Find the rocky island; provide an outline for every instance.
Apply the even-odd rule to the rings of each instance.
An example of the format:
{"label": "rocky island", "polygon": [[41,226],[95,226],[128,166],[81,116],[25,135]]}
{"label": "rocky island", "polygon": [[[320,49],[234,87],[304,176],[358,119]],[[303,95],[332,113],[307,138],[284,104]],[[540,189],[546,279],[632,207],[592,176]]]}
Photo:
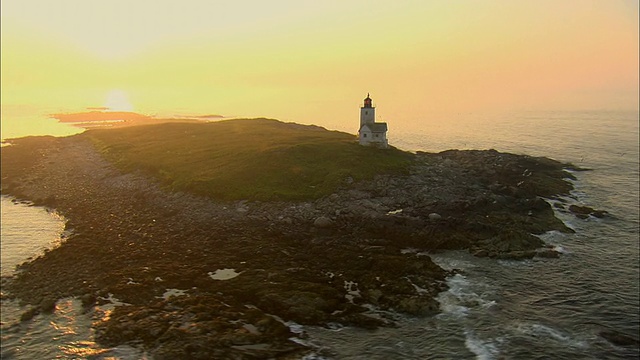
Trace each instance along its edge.
{"label": "rocky island", "polygon": [[[570,193],[571,165],[548,159],[493,151],[445,151],[440,154],[360,147],[352,135],[319,128],[264,119],[198,123],[172,123],[90,131],[64,138],[32,137],[8,140],[10,145],[2,147],[2,194],[54,209],[67,219],[68,237],[57,247],[22,265],[14,277],[3,280],[3,295],[18,298],[32,307],[22,318],[26,321],[39,312],[54,311],[57,298],[77,296],[87,308],[117,299],[120,305],[96,327],[96,340],[107,346],[129,343],[146,348],[155,359],[264,358],[298,358],[308,350],[288,324],[323,325],[334,323],[369,328],[394,325],[394,318],[381,310],[427,317],[440,311],[436,295],[446,289],[447,272],[432,262],[427,254],[448,249],[465,249],[477,256],[516,259],[559,256],[536,235],[552,230],[571,232],[556,216],[546,199]],[[600,216],[604,213],[587,208],[565,209],[581,216]]]}

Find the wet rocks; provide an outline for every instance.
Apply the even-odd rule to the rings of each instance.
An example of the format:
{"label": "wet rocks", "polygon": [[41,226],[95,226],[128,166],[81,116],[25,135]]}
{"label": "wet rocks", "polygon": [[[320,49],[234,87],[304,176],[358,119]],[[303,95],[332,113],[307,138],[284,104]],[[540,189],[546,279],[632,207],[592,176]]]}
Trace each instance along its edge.
{"label": "wet rocks", "polygon": [[96,336],[103,344],[115,346],[122,343],[142,341],[146,348],[153,349],[154,358],[165,359],[254,358],[271,358],[287,354],[300,353],[305,347],[289,340],[293,335],[286,325],[256,308],[229,305],[217,296],[207,295],[172,298],[154,303],[150,306],[122,306],[115,309],[108,321],[103,321],[96,326]]}
{"label": "wet rocks", "polygon": [[28,309],[28,310],[21,314],[20,321],[23,322],[31,320],[34,317],[40,313],[40,310],[36,307],[32,307]]}
{"label": "wet rocks", "polygon": [[439,303],[434,299],[430,297],[412,296],[413,297],[402,298],[397,305],[396,310],[405,313],[417,316],[424,316],[436,314],[439,312]]}
{"label": "wet rocks", "polygon": [[556,258],[560,257],[561,253],[553,249],[547,248],[543,249],[539,249],[536,253],[535,256],[542,258]]}
{"label": "wet rocks", "polygon": [[604,330],[599,332],[599,335],[611,343],[615,345],[622,346],[628,346],[637,347],[640,345],[640,341],[635,337],[630,336],[619,331],[613,330]]}
{"label": "wet rocks", "polygon": [[591,216],[598,218],[602,218],[606,216],[609,212],[602,210],[597,210],[587,206],[571,205],[569,207],[569,211],[577,217],[582,219],[586,219]]}
{"label": "wet rocks", "polygon": [[57,299],[52,297],[46,297],[40,302],[39,307],[42,312],[47,313],[51,313],[55,310],[57,301]]}

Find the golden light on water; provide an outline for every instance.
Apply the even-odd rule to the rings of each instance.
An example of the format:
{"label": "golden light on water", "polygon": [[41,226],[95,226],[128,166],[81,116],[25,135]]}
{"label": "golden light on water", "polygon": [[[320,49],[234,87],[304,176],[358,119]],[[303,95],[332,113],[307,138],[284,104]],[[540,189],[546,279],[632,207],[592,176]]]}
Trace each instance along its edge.
{"label": "golden light on water", "polygon": [[[108,349],[100,348],[95,342],[91,341],[78,341],[70,344],[64,345],[59,347],[61,351],[65,354],[73,357],[74,358],[88,359],[89,358],[96,358],[100,355],[111,351]],[[107,360],[112,359],[119,359],[115,357],[103,357],[101,358]]]}

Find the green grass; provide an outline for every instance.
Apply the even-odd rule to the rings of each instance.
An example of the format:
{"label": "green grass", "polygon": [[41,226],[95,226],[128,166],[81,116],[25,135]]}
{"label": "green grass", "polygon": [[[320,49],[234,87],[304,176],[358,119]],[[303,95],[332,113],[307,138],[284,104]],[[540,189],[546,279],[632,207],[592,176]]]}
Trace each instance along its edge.
{"label": "green grass", "polygon": [[358,180],[370,178],[377,174],[407,172],[411,154],[393,148],[381,149],[359,146],[354,135],[312,126],[308,126],[265,119],[241,119],[206,123],[171,123],[104,130],[92,130],[80,135],[89,137],[103,154],[123,171],[141,170],[155,177],[172,190],[188,191],[222,200],[304,200],[318,198],[331,193],[349,177]]}

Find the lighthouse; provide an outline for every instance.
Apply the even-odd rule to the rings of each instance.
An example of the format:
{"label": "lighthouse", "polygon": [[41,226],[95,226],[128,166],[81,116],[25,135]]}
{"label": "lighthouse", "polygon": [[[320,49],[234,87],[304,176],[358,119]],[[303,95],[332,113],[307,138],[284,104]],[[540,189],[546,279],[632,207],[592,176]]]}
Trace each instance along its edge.
{"label": "lighthouse", "polygon": [[367,96],[364,100],[364,104],[361,108],[360,117],[359,140],[359,145],[374,146],[384,148],[388,148],[388,142],[386,136],[387,129],[387,124],[382,122],[375,122],[375,108],[372,104],[372,100],[368,93]]}

